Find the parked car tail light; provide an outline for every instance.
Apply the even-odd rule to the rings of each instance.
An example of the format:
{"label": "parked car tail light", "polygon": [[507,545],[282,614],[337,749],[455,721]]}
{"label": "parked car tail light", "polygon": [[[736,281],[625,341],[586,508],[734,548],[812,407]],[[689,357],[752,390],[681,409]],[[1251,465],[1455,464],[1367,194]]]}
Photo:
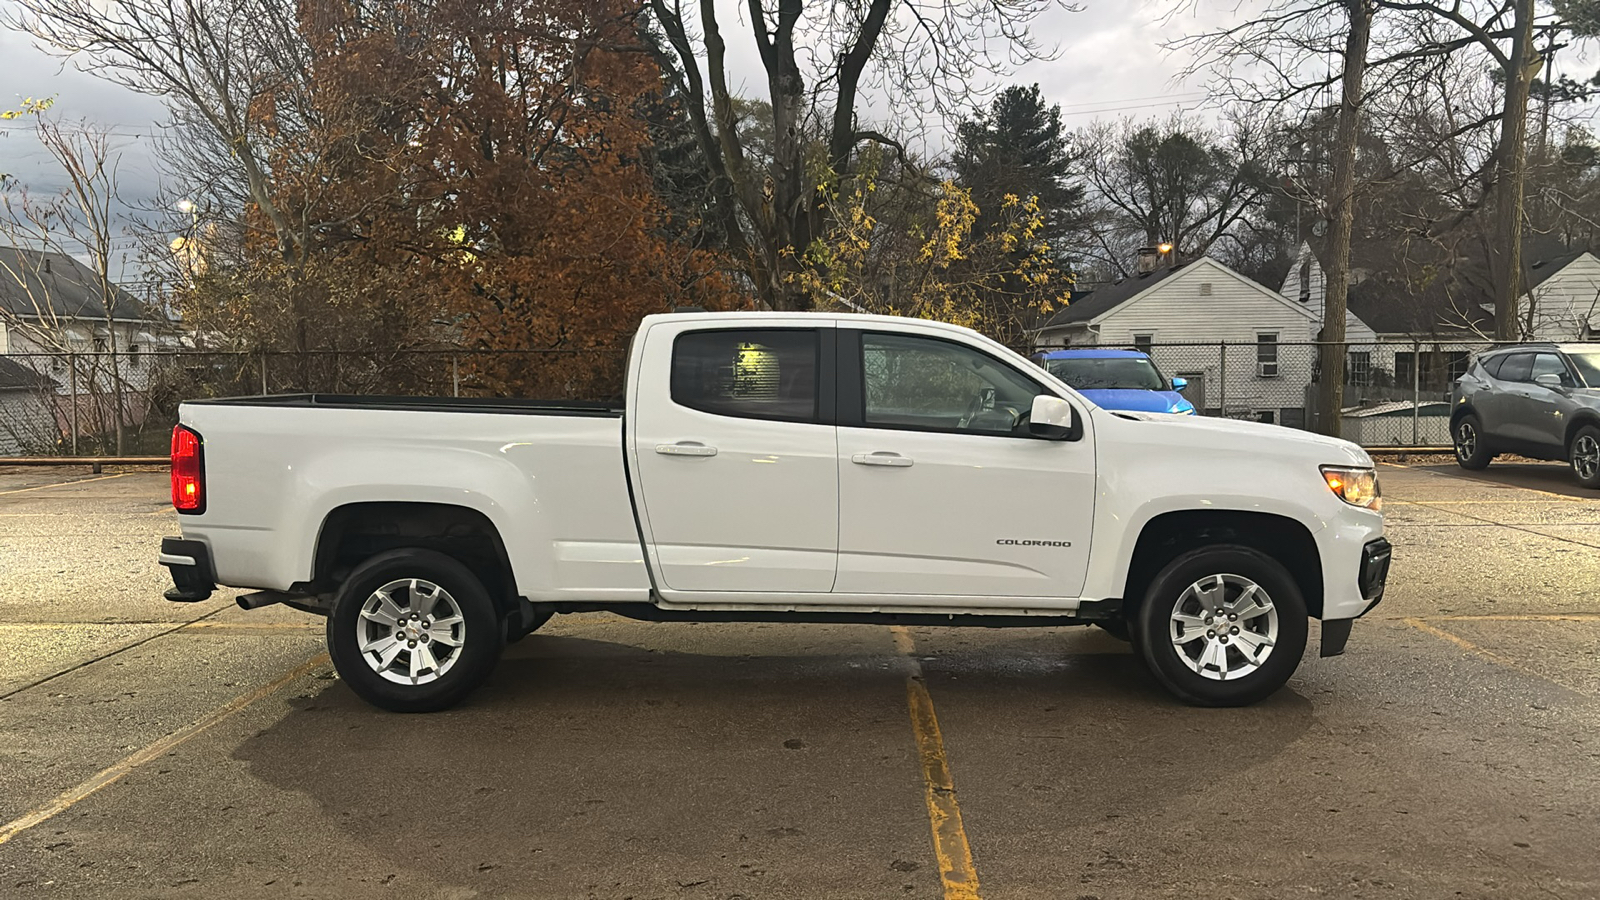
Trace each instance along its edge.
{"label": "parked car tail light", "polygon": [[1382,507],[1381,494],[1375,470],[1370,468],[1323,466],[1321,469],[1324,479],[1331,490],[1344,501],[1356,506],[1379,511]]}
{"label": "parked car tail light", "polygon": [[200,514],[204,512],[205,505],[204,474],[202,452],[202,440],[199,434],[179,424],[173,431],[171,449],[171,494],[173,506],[180,513]]}

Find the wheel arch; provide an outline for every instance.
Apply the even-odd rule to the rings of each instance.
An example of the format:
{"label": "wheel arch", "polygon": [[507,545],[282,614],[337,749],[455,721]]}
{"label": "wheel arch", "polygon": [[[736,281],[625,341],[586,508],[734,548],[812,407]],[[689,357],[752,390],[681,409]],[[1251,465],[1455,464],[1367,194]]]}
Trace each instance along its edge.
{"label": "wheel arch", "polygon": [[1188,551],[1215,544],[1235,544],[1258,550],[1285,566],[1299,587],[1308,612],[1313,617],[1320,618],[1323,611],[1324,587],[1321,557],[1314,536],[1303,523],[1291,517],[1274,513],[1232,510],[1182,510],[1160,514],[1147,521],[1141,530],[1132,554],[1123,593],[1125,609],[1131,614],[1141,601],[1151,581],[1171,560]]}
{"label": "wheel arch", "polygon": [[1461,403],[1451,410],[1450,421],[1450,426],[1452,434],[1458,422],[1467,415],[1473,415],[1478,417],[1481,423],[1481,415],[1478,414],[1475,408],[1469,401],[1465,403]]}
{"label": "wheel arch", "polygon": [[1600,411],[1590,410],[1581,410],[1571,416],[1564,435],[1563,447],[1569,455],[1576,433],[1585,426],[1600,428]]}
{"label": "wheel arch", "polygon": [[483,512],[469,507],[442,503],[404,501],[354,502],[334,508],[326,515],[319,530],[313,558],[312,583],[321,589],[332,590],[362,561],[391,550],[417,548],[433,550],[457,560],[475,573],[503,614],[515,609],[518,592],[510,557],[498,528]]}

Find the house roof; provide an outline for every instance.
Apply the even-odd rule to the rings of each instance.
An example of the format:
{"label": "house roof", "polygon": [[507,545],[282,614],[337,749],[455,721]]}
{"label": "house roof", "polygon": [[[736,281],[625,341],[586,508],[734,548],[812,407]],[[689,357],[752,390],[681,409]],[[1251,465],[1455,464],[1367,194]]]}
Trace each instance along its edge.
{"label": "house roof", "polygon": [[[86,265],[65,254],[0,246],[0,311],[16,316],[30,318],[43,315],[63,318],[104,320],[105,312],[97,277]],[[134,320],[143,318],[141,304],[128,292],[113,284],[113,311],[115,319]]]}
{"label": "house roof", "polygon": [[1566,252],[1549,258],[1537,259],[1529,264],[1527,275],[1527,287],[1530,291],[1561,271],[1567,266],[1587,254],[1587,250],[1579,249]]}
{"label": "house roof", "polygon": [[1103,287],[1099,287],[1072,302],[1054,315],[1040,327],[1049,328],[1085,323],[1114,309],[1186,268],[1189,263],[1176,266],[1161,268],[1149,273],[1141,273]]}
{"label": "house roof", "polygon": [[0,355],[0,390],[26,390],[53,389],[57,384],[51,378],[12,360]]}

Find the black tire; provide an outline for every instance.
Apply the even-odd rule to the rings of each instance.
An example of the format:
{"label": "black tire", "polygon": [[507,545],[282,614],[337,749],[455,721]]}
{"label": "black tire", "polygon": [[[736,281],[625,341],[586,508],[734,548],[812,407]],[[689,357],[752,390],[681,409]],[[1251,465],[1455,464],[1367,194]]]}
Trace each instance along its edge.
{"label": "black tire", "polygon": [[1495,454],[1490,453],[1485,442],[1481,420],[1474,414],[1470,413],[1459,418],[1452,427],[1452,437],[1458,464],[1461,468],[1468,470],[1481,470],[1487,468]]}
{"label": "black tire", "polygon": [[1600,452],[1600,428],[1593,425],[1586,425],[1576,430],[1568,449],[1568,459],[1578,483],[1585,488],[1600,489],[1600,459],[1595,458]]}
{"label": "black tire", "polygon": [[1112,637],[1125,642],[1131,642],[1130,624],[1125,618],[1111,619],[1092,623]]}
{"label": "black tire", "polygon": [[[1137,613],[1135,647],[1156,679],[1177,698],[1192,705],[1214,707],[1245,706],[1261,700],[1278,690],[1297,669],[1307,641],[1308,619],[1305,603],[1296,582],[1281,564],[1260,552],[1245,546],[1218,544],[1186,552],[1169,562],[1150,584]],[[1277,615],[1278,638],[1254,670],[1245,675],[1224,680],[1202,675],[1185,662],[1191,650],[1200,655],[1194,643],[1176,646],[1172,637],[1173,615],[1180,602],[1193,603],[1186,595],[1190,587],[1212,576],[1235,576],[1257,584],[1267,595]],[[1232,649],[1222,648],[1224,664],[1232,663],[1236,672],[1245,662],[1236,637]]]}
{"label": "black tire", "polygon": [[[456,559],[431,550],[400,549],[373,556],[355,568],[339,590],[326,632],[330,655],[341,677],[359,697],[376,706],[393,712],[432,712],[457,704],[491,673],[504,647],[504,628],[493,602],[477,577]],[[418,684],[403,684],[382,676],[359,646],[357,626],[364,606],[377,590],[393,582],[413,579],[430,582],[448,594],[461,613],[460,631],[451,630],[451,638],[459,634],[460,646],[452,647],[442,641],[431,641],[449,661],[442,656],[435,659],[444,673]],[[423,607],[426,600],[412,600],[409,586],[399,587],[393,606],[402,611]],[[390,665],[407,665],[415,651],[399,648]],[[387,624],[362,622],[362,627],[374,629],[368,634],[381,634]],[[418,677],[432,677],[426,671]]]}

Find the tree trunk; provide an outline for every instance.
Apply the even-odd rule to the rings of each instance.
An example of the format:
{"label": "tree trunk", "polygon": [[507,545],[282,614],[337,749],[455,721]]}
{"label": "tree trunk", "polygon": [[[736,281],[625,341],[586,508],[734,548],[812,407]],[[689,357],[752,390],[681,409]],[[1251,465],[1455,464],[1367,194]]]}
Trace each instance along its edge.
{"label": "tree trunk", "polygon": [[1519,336],[1518,313],[1522,282],[1521,242],[1527,160],[1526,138],[1528,106],[1531,82],[1542,64],[1533,42],[1534,0],[1515,0],[1512,46],[1506,69],[1501,134],[1496,146],[1495,231],[1491,254],[1491,270],[1495,310],[1495,336],[1497,340],[1516,340]]}
{"label": "tree trunk", "polygon": [[1319,431],[1332,436],[1340,435],[1345,367],[1346,312],[1349,283],[1356,161],[1363,88],[1371,26],[1372,12],[1366,0],[1345,0],[1349,24],[1341,79],[1342,91],[1332,158],[1333,169],[1326,206],[1330,218],[1326,254],[1326,282],[1319,350],[1321,363],[1317,389],[1317,416]]}

